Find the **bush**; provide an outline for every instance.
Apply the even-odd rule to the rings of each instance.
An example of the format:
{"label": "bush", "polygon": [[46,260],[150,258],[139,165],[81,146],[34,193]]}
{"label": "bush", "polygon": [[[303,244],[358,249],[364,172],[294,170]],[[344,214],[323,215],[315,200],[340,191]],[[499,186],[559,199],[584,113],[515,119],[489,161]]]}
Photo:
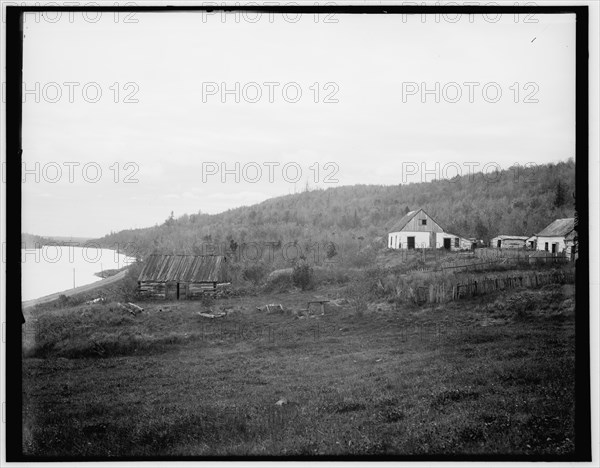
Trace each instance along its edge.
{"label": "bush", "polygon": [[293,270],[291,269],[274,270],[268,277],[264,289],[265,292],[285,292],[292,288],[293,284],[292,280],[292,276]]}
{"label": "bush", "polygon": [[377,252],[374,248],[368,247],[362,250],[355,253],[351,253],[351,251],[344,256],[344,263],[348,266],[359,268],[368,268],[372,266],[376,263]]}
{"label": "bush", "polygon": [[315,267],[313,270],[313,282],[314,286],[324,284],[324,285],[335,284],[343,284],[347,283],[350,279],[350,275],[347,269],[344,269],[340,267],[335,268],[331,268]]}
{"label": "bush", "polygon": [[67,296],[63,294],[61,294],[56,301],[55,306],[55,307],[62,308],[77,305],[78,302],[72,297]]}
{"label": "bush", "polygon": [[300,287],[303,291],[309,289],[313,288],[313,269],[305,262],[296,264],[293,268],[292,275],[292,281],[295,286]]}
{"label": "bush", "polygon": [[507,305],[507,309],[515,313],[518,320],[519,319],[525,319],[529,316],[529,312],[533,311],[536,307],[539,301],[539,296],[533,293],[526,291],[514,294],[506,300]]}
{"label": "bush", "polygon": [[360,278],[358,278],[349,283],[346,287],[344,293],[350,305],[354,310],[355,314],[358,316],[362,316],[363,312],[367,309],[369,292],[369,288],[365,281]]}
{"label": "bush", "polygon": [[137,261],[130,265],[126,275],[122,282],[119,283],[118,290],[116,291],[117,297],[114,299],[119,299],[126,302],[130,302],[139,299],[138,278],[143,267],[142,263]]}
{"label": "bush", "polygon": [[337,250],[335,245],[332,241],[326,244],[325,252],[326,250],[326,257],[329,261],[330,260],[337,255]]}
{"label": "bush", "polygon": [[214,305],[215,301],[214,297],[209,293],[203,293],[200,300],[201,305],[206,308],[210,308]]}
{"label": "bush", "polygon": [[267,269],[264,263],[260,262],[243,267],[242,272],[242,278],[256,285],[260,284],[264,279],[267,273]]}

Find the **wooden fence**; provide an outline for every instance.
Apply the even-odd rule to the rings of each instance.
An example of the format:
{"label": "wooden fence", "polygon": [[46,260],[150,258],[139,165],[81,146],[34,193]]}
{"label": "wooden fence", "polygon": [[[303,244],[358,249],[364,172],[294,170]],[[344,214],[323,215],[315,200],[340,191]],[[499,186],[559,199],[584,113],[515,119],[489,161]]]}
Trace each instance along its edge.
{"label": "wooden fence", "polygon": [[569,262],[568,258],[564,256],[555,256],[535,257],[531,256],[529,257],[511,257],[500,258],[496,260],[486,261],[469,264],[441,267],[441,270],[463,269],[467,271],[472,270],[482,270],[502,266],[526,266],[544,264],[549,264],[556,265],[565,264]]}
{"label": "wooden fence", "polygon": [[438,268],[432,268],[422,267],[409,270],[403,274],[405,275],[415,273],[433,272],[460,271],[478,271],[505,266],[518,267],[528,267],[543,264],[549,264],[556,265],[565,264],[569,262],[568,258],[564,256],[545,256],[535,257],[531,256],[527,257],[523,256],[519,257],[498,257],[494,259],[456,265],[442,266]]}
{"label": "wooden fence", "polygon": [[451,301],[490,293],[496,291],[510,289],[518,287],[536,288],[548,284],[566,284],[575,282],[575,275],[574,271],[564,271],[522,273],[518,275],[495,277],[485,277],[477,279],[471,279],[461,283],[457,283],[450,286],[444,283],[440,284],[432,284],[428,286],[422,286],[407,291],[409,299],[418,304],[435,303],[443,303]]}

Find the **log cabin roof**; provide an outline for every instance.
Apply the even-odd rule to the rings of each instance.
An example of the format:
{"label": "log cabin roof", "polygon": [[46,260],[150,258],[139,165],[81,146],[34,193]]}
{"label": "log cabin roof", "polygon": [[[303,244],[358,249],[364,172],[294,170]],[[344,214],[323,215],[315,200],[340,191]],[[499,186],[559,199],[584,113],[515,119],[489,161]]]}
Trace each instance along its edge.
{"label": "log cabin roof", "polygon": [[227,260],[224,256],[208,255],[203,256],[183,255],[151,255],[144,261],[144,266],[137,281],[144,282],[144,281],[155,282],[186,282],[190,283],[201,282],[225,282],[229,281],[227,274]]}
{"label": "log cabin roof", "polygon": [[540,232],[536,235],[543,237],[563,237],[570,233],[574,228],[574,218],[565,218],[561,219],[557,219],[550,224]]}

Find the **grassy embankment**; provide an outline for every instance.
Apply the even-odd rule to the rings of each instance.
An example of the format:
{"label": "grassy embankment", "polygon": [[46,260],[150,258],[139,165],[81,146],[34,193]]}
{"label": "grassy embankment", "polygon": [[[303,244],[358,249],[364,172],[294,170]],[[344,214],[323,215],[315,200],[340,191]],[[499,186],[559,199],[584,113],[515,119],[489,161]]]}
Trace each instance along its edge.
{"label": "grassy embankment", "polygon": [[[51,305],[35,308],[25,329],[24,390],[24,449],[27,454],[68,456],[249,455],[386,454],[511,454],[515,456],[568,456],[574,447],[574,315],[573,286],[550,285],[538,290],[514,290],[433,307],[401,306],[382,300],[361,311],[350,305],[329,306],[326,315],[300,319],[291,314],[258,312],[254,307],[278,302],[295,311],[313,297],[346,297],[349,288],[332,284],[311,291],[277,292],[216,300],[213,309],[230,311],[226,319],[208,320],[195,314],[204,308],[199,302],[140,303],[146,310],[135,317],[119,309],[114,302],[89,306],[66,303],[57,308]],[[283,397],[290,403],[279,408],[273,404]]]}

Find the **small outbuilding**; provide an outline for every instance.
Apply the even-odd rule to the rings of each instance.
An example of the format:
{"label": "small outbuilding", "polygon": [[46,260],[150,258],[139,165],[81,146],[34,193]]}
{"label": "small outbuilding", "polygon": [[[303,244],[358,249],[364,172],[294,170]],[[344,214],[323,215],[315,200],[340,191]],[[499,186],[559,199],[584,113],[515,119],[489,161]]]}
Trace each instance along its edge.
{"label": "small outbuilding", "polygon": [[526,239],[526,248],[532,250],[536,250],[537,239],[538,238],[534,235]]}
{"label": "small outbuilding", "polygon": [[218,285],[230,282],[227,265],[227,258],[223,256],[211,255],[196,256],[192,255],[150,255],[144,262],[143,268],[138,279],[138,284],[140,295],[147,297],[174,300],[200,298],[204,293],[216,291]]}
{"label": "small outbuilding", "polygon": [[499,235],[490,240],[490,247],[495,248],[518,249],[525,248],[528,237],[526,236],[502,235]]}
{"label": "small outbuilding", "polygon": [[574,228],[565,238],[565,252],[567,256],[571,261],[575,261],[578,257],[577,248],[577,233]]}

